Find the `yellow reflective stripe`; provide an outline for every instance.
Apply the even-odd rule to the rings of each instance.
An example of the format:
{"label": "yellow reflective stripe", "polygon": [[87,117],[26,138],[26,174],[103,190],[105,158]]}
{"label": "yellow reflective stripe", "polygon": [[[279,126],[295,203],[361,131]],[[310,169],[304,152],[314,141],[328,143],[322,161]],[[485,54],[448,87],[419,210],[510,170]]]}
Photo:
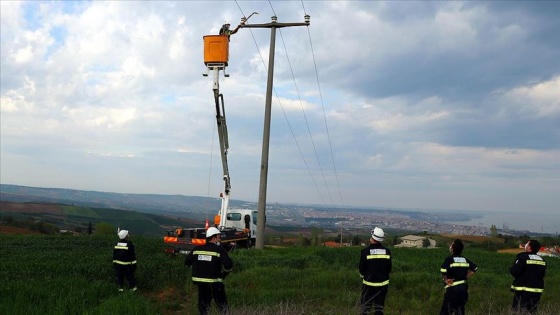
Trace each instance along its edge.
{"label": "yellow reflective stripe", "polygon": [[128,250],[128,247],[126,246],[116,246],[113,248],[117,249],[121,249]]}
{"label": "yellow reflective stripe", "polygon": [[512,285],[511,288],[512,289],[516,291],[525,291],[529,292],[540,293],[544,292],[544,289],[537,288],[521,287],[517,287]]}
{"label": "yellow reflective stripe", "polygon": [[450,285],[446,285],[445,288],[451,287],[466,283],[466,281],[465,280],[462,280],[458,281],[454,281],[453,284]]}
{"label": "yellow reflective stripe", "polygon": [[116,263],[122,265],[128,265],[135,264],[137,263],[136,259],[135,261],[127,262],[117,260],[113,260],[113,263]]}
{"label": "yellow reflective stripe", "polygon": [[208,251],[202,251],[198,250],[193,252],[193,255],[206,255],[220,257],[220,253],[216,252]]}
{"label": "yellow reflective stripe", "polygon": [[531,260],[527,260],[526,262],[529,266],[529,264],[540,265],[546,265],[546,262],[545,261]]}
{"label": "yellow reflective stripe", "polygon": [[447,269],[443,268],[441,268],[440,271],[442,273],[447,273]]}
{"label": "yellow reflective stripe", "polygon": [[203,282],[208,283],[212,283],[223,282],[223,279],[221,278],[212,279],[210,278],[206,278],[192,277],[192,281]]}
{"label": "yellow reflective stripe", "polygon": [[449,266],[452,267],[469,267],[469,264],[467,263],[453,263]]}
{"label": "yellow reflective stripe", "polygon": [[373,255],[369,255],[368,254],[367,259],[389,259],[390,257],[390,255],[383,255],[379,254],[375,254]]}
{"label": "yellow reflective stripe", "polygon": [[363,280],[363,284],[370,286],[375,286],[375,287],[388,285],[389,284],[389,280],[383,281],[385,282],[381,282],[373,283],[375,282],[370,282]]}

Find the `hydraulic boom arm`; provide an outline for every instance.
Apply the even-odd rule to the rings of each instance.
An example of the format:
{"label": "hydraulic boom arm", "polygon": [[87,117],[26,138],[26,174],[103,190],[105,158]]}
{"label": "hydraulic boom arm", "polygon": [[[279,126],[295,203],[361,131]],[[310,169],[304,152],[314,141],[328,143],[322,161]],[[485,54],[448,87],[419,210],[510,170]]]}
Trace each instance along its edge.
{"label": "hydraulic boom arm", "polygon": [[224,192],[222,195],[222,203],[220,213],[219,212],[220,220],[219,227],[224,227],[229,203],[229,196],[231,188],[227,157],[229,147],[228,136],[225,112],[224,100],[223,96],[219,91],[219,75],[220,67],[213,67],[214,77],[214,81],[213,88],[216,111],[216,117],[220,148],[223,172],[224,188]]}

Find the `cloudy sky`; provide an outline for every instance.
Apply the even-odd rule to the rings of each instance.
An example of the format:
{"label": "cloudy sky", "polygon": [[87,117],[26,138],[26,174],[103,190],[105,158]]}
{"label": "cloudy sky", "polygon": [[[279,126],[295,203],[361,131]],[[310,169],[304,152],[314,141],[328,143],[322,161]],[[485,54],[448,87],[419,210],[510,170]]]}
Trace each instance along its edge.
{"label": "cloudy sky", "polygon": [[[203,35],[216,34],[224,21],[236,26],[242,17],[257,11],[248,21],[254,24],[269,23],[275,14],[280,22],[302,22],[305,14],[311,15],[311,26],[283,28],[277,32],[267,201],[346,206],[367,206],[416,209],[460,209],[546,213],[557,213],[560,200],[560,1],[425,2],[415,1],[147,1],[29,2],[1,1],[1,183],[112,192],[218,196],[223,187],[212,90],[212,77],[204,77]],[[258,201],[270,30],[244,28],[231,37],[228,78],[220,77],[220,88],[225,100],[230,143],[229,158],[233,199]]]}

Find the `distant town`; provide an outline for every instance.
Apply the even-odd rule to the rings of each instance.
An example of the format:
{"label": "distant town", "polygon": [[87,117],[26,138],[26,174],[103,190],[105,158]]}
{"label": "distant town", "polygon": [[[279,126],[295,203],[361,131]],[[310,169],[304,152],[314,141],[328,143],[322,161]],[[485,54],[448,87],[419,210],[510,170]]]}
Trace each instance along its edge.
{"label": "distant town", "polygon": [[436,216],[425,213],[417,212],[410,212],[391,210],[384,210],[346,209],[342,210],[332,209],[325,209],[301,206],[269,205],[267,208],[267,224],[274,225],[301,226],[315,226],[327,228],[334,228],[346,230],[365,229],[370,229],[375,226],[400,230],[413,231],[425,231],[430,233],[445,234],[478,235],[483,236],[491,234],[490,227],[444,223],[443,221],[461,221],[470,219],[471,218],[463,214],[447,214],[444,216]]}

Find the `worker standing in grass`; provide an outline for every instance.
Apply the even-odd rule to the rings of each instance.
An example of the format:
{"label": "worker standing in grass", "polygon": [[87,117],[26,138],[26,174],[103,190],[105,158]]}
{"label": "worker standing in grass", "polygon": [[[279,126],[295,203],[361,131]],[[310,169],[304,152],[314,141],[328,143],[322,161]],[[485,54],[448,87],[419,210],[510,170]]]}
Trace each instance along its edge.
{"label": "worker standing in grass", "polygon": [[118,234],[119,240],[114,247],[113,256],[113,263],[116,273],[118,288],[119,291],[124,291],[124,278],[126,278],[128,282],[129,288],[133,291],[137,290],[135,275],[136,267],[136,256],[134,244],[129,239],[129,232],[126,230],[119,230]]}
{"label": "worker standing in grass", "polygon": [[389,280],[389,276],[392,269],[392,258],[390,250],[384,247],[381,243],[384,238],[384,232],[381,228],[377,227],[371,231],[370,245],[361,250],[359,265],[359,271],[362,278],[362,289],[360,301],[362,314],[368,314],[373,306],[374,314],[384,314],[384,308],[385,300],[388,290]]}
{"label": "worker standing in grass", "polygon": [[546,270],[546,262],[537,254],[540,249],[541,245],[537,240],[529,240],[525,245],[525,251],[516,255],[516,259],[510,270],[510,274],[515,278],[511,287],[514,294],[512,306],[514,312],[524,313],[528,312],[532,314],[536,313],[539,302],[544,289],[544,278]]}
{"label": "worker standing in grass", "polygon": [[465,306],[468,300],[468,288],[467,279],[477,271],[477,266],[470,260],[462,256],[462,252],[464,248],[464,243],[459,239],[455,239],[449,248],[451,255],[445,258],[440,270],[443,277],[445,288],[445,293],[440,313],[440,315],[454,314],[459,315],[465,315]]}
{"label": "worker standing in grass", "polygon": [[192,267],[192,280],[198,287],[198,307],[200,315],[207,315],[210,307],[212,299],[214,299],[221,314],[227,314],[229,310],[225,289],[223,281],[233,267],[233,263],[225,249],[220,246],[221,233],[216,227],[209,227],[206,232],[206,244],[195,247],[187,256],[185,260],[185,264]]}

